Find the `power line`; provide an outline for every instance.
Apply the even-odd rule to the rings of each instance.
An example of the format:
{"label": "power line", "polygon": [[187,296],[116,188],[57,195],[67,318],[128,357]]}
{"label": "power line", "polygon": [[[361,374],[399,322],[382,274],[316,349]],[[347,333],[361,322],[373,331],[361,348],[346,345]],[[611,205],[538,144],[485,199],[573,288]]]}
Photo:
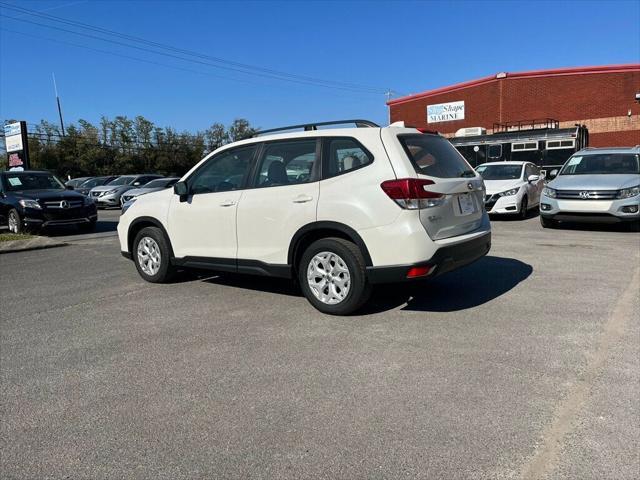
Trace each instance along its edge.
{"label": "power line", "polygon": [[296,78],[310,81],[345,86],[356,88],[369,89],[379,92],[383,88],[354,83],[323,79],[280,71],[233,61],[180,48],[139,37],[76,21],[71,20],[37,11],[0,2],[0,5],[15,11],[19,11],[57,22],[73,26],[124,39],[175,52],[241,68],[280,76]]}
{"label": "power line", "polygon": [[[113,37],[150,46],[155,49],[146,48],[111,39],[80,32],[7,15],[1,15],[7,18],[90,38],[173,58],[189,62],[197,63],[211,67],[224,69],[250,75],[255,75],[276,80],[292,82],[327,88],[332,88],[376,94],[383,94],[385,89],[352,83],[321,79],[263,68],[231,61],[187,50],[129,35],[94,26],[80,22],[73,21],[0,2],[3,7],[12,10],[30,14],[48,20],[92,31]],[[196,58],[188,58],[167,52],[167,50],[192,57]],[[197,58],[208,60],[204,61],[197,60]],[[165,51],[153,50],[160,49]]]}

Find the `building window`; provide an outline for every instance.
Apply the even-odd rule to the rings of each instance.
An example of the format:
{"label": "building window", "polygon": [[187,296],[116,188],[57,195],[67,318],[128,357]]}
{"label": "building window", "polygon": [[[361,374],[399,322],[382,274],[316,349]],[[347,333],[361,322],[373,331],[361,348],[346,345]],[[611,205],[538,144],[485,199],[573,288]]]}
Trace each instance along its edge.
{"label": "building window", "polygon": [[575,148],[575,139],[568,139],[564,140],[546,140],[546,149],[549,150],[558,149]]}
{"label": "building window", "polygon": [[537,150],[538,146],[537,142],[519,142],[517,143],[512,143],[511,149],[513,152],[520,151],[530,151]]}

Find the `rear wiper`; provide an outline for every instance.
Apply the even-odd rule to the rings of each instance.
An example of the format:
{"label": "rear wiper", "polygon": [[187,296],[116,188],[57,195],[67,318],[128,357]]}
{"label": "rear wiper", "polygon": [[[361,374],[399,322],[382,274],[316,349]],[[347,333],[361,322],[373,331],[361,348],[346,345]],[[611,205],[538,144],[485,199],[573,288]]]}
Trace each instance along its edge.
{"label": "rear wiper", "polygon": [[470,170],[469,170],[462,172],[460,175],[460,177],[475,177],[475,172]]}

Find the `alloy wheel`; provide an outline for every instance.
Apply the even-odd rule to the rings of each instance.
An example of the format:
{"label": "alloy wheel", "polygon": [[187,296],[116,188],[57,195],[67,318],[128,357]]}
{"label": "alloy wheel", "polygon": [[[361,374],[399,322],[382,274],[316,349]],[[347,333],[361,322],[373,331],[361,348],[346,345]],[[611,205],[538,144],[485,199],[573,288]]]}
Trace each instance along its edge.
{"label": "alloy wheel", "polygon": [[161,266],[161,254],[160,249],[156,241],[150,237],[146,236],[141,238],[138,244],[137,253],[137,259],[141,269],[146,275],[153,276],[157,274]]}
{"label": "alloy wheel", "polygon": [[317,254],[310,261],[307,268],[307,277],[308,285],[311,291],[316,298],[323,303],[333,305],[340,303],[347,297],[351,286],[350,272],[346,263],[340,256],[332,252],[325,251]]}

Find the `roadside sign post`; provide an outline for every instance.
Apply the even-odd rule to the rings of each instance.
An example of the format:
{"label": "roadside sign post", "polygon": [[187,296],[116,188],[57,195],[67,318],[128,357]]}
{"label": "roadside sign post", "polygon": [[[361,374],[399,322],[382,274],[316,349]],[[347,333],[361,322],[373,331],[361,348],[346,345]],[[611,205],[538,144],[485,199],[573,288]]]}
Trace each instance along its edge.
{"label": "roadside sign post", "polygon": [[4,125],[4,130],[7,158],[6,170],[25,170],[30,169],[28,149],[27,126],[26,121],[20,121]]}

